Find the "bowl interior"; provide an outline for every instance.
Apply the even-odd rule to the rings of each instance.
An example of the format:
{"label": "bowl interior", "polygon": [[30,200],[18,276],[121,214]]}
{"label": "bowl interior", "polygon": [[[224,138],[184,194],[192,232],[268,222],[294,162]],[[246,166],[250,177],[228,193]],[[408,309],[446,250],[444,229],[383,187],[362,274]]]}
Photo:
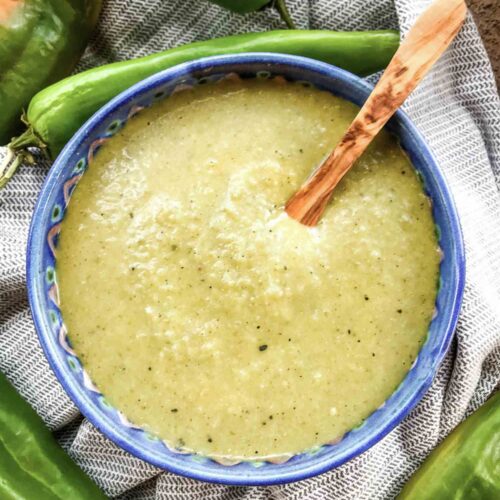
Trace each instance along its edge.
{"label": "bowl interior", "polygon": [[132,424],[116,409],[112,407],[94,385],[71,347],[59,309],[59,300],[55,270],[58,236],[66,208],[73,190],[100,147],[118,131],[131,116],[180,89],[238,75],[244,78],[269,78],[280,76],[325,90],[361,105],[373,88],[358,77],[332,66],[300,57],[271,54],[245,54],[236,56],[220,56],[187,63],[154,75],[125,91],[97,112],[76,134],[56,160],[41,191],[31,225],[27,256],[29,298],[35,324],[41,343],[51,366],[62,385],[86,417],[109,438],[129,452],[161,468],[197,479],[230,484],[261,485],[294,481],[318,474],[343,463],[366,450],[393,429],[417,403],[427,389],[450,343],[457,320],[464,284],[464,253],[461,233],[454,204],[445,182],[427,145],[405,114],[399,111],[387,126],[395,134],[422,178],[425,190],[432,201],[433,214],[443,255],[440,267],[440,282],[435,312],[426,341],[408,374],[390,398],[358,427],[348,432],[338,443],[321,446],[295,456],[282,463],[257,462],[221,463],[206,457],[177,450]]}

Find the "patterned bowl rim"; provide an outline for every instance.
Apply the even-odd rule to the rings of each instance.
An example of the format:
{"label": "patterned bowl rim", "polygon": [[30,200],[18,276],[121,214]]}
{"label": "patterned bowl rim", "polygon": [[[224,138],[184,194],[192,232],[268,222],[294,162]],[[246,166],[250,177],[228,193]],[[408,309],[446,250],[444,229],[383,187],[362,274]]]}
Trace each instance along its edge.
{"label": "patterned bowl rim", "polygon": [[[462,301],[465,279],[465,255],[462,235],[456,208],[450,191],[433,155],[422,136],[405,113],[400,109],[390,123],[397,123],[396,135],[404,137],[413,145],[407,152],[424,179],[425,186],[430,183],[439,199],[441,214],[448,238],[444,242],[447,247],[444,257],[449,268],[444,280],[440,269],[440,287],[436,301],[437,313],[443,323],[435,333],[434,349],[428,348],[430,333],[421,349],[417,358],[402,382],[392,395],[359,426],[345,434],[338,443],[332,443],[295,455],[285,463],[259,462],[242,462],[231,466],[191,453],[181,453],[164,445],[162,450],[152,448],[160,440],[151,439],[151,446],[142,437],[146,431],[130,425],[119,411],[110,417],[107,404],[99,406],[90,399],[89,392],[97,392],[89,380],[85,385],[85,371],[78,380],[69,365],[71,360],[77,360],[66,338],[63,323],[55,336],[45,296],[44,247],[47,243],[52,210],[51,201],[62,188],[65,177],[74,164],[77,151],[91,138],[98,128],[124,106],[158,87],[196,74],[209,75],[216,73],[248,73],[248,66],[258,67],[277,75],[290,71],[307,73],[327,80],[339,95],[354,102],[368,95],[373,88],[370,84],[353,74],[331,65],[302,57],[270,53],[246,53],[235,55],[209,57],[181,64],[153,75],[127,89],[97,111],[78,131],[61,152],[50,170],[39,195],[32,218],[27,245],[27,281],[29,301],[36,330],[48,362],[62,386],[86,418],[109,439],[131,454],[165,470],[194,479],[232,485],[269,485],[297,481],[326,472],[363,453],[379,441],[398,425],[416,405],[430,386],[437,370],[450,345],[457,322]],[[443,243],[433,203],[433,210],[441,248]]]}

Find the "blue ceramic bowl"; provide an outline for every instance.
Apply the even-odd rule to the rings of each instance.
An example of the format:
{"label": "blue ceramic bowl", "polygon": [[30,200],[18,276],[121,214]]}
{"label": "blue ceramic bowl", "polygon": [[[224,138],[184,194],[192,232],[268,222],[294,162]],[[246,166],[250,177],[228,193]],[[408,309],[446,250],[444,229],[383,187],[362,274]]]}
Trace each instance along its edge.
{"label": "blue ceramic bowl", "polygon": [[391,431],[414,407],[428,388],[449,345],[456,325],[463,292],[465,267],[462,237],[455,206],[445,181],[429,148],[415,127],[403,112],[397,112],[388,127],[398,138],[423,180],[426,191],[432,201],[433,212],[443,256],[440,269],[440,285],[436,303],[436,312],[420,354],[404,380],[388,400],[358,427],[350,431],[339,442],[327,444],[294,456],[283,463],[256,462],[220,463],[206,457],[173,449],[162,441],[130,423],[119,411],[111,406],[91,381],[73,350],[60,314],[55,268],[58,234],[72,191],[100,146],[125,124],[128,118],[156,101],[164,98],[180,87],[197,85],[238,75],[244,78],[271,78],[277,75],[331,92],[359,105],[363,103],[373,88],[365,81],[336,67],[304,58],[274,54],[253,53],[240,55],[206,58],[161,72],[135,85],[118,96],[98,111],[75,135],[57,158],[44,184],[35,209],[28,242],[27,262],[29,299],[36,328],[43,348],[51,366],[62,385],[84,415],[105,435],[121,447],[136,456],[166,470],[201,480],[238,485],[266,485],[300,480],[329,470],[364,452]]}

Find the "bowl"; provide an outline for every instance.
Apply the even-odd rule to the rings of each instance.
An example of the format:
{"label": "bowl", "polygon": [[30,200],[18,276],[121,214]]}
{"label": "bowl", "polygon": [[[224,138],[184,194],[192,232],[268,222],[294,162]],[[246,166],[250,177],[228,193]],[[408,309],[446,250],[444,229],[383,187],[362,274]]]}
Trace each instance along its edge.
{"label": "bowl", "polygon": [[130,453],[160,468],[199,480],[236,485],[266,485],[296,481],[325,472],[344,463],[367,450],[393,429],[420,400],[428,388],[450,344],[457,321],[463,292],[465,271],[463,242],[457,212],[447,184],[430,149],[412,122],[402,111],[398,111],[386,128],[396,136],[423,180],[424,188],[430,199],[441,250],[440,279],[435,311],[426,340],[408,374],[392,395],[359,426],[345,434],[337,443],[320,446],[296,455],[282,463],[246,461],[236,463],[220,462],[197,454],[182,453],[128,421],[124,415],[110,405],[92,382],[72,348],[59,309],[59,299],[55,269],[58,236],[65,211],[73,190],[100,147],[135,114],[178,89],[232,77],[236,74],[243,78],[271,78],[277,75],[330,92],[361,106],[373,88],[365,81],[350,73],[330,65],[305,58],[277,54],[249,53],[237,55],[211,57],[180,65],[156,74],[129,88],[100,109],[80,128],[55,161],[46,179],[38,199],[31,224],[27,252],[27,279],[30,304],[35,325],[41,344],[52,369],[68,394],[88,420],[113,442]]}

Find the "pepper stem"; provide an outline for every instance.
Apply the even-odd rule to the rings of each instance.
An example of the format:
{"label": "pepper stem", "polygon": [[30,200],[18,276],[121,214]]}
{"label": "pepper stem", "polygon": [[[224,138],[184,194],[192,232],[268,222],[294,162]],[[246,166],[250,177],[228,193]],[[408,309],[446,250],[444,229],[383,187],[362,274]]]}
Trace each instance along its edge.
{"label": "pepper stem", "polygon": [[296,27],[290,14],[287,6],[285,0],[274,0],[272,5],[276,8],[280,15],[282,19],[285,23],[289,29],[296,29]]}
{"label": "pepper stem", "polygon": [[[7,147],[7,154],[0,164],[0,189],[4,187],[12,177],[19,166],[24,163],[30,164],[34,164],[35,160],[33,156],[28,150],[29,147],[36,147],[42,150],[42,152],[46,153],[47,148],[46,144],[42,141],[34,131],[31,126],[28,125],[28,129],[19,136],[12,139],[12,140]],[[23,121],[27,122],[23,116]]]}
{"label": "pepper stem", "polygon": [[0,165],[0,189],[4,187],[12,177],[17,169],[21,162],[21,157],[16,155],[12,149],[8,148],[6,157],[2,161]]}

